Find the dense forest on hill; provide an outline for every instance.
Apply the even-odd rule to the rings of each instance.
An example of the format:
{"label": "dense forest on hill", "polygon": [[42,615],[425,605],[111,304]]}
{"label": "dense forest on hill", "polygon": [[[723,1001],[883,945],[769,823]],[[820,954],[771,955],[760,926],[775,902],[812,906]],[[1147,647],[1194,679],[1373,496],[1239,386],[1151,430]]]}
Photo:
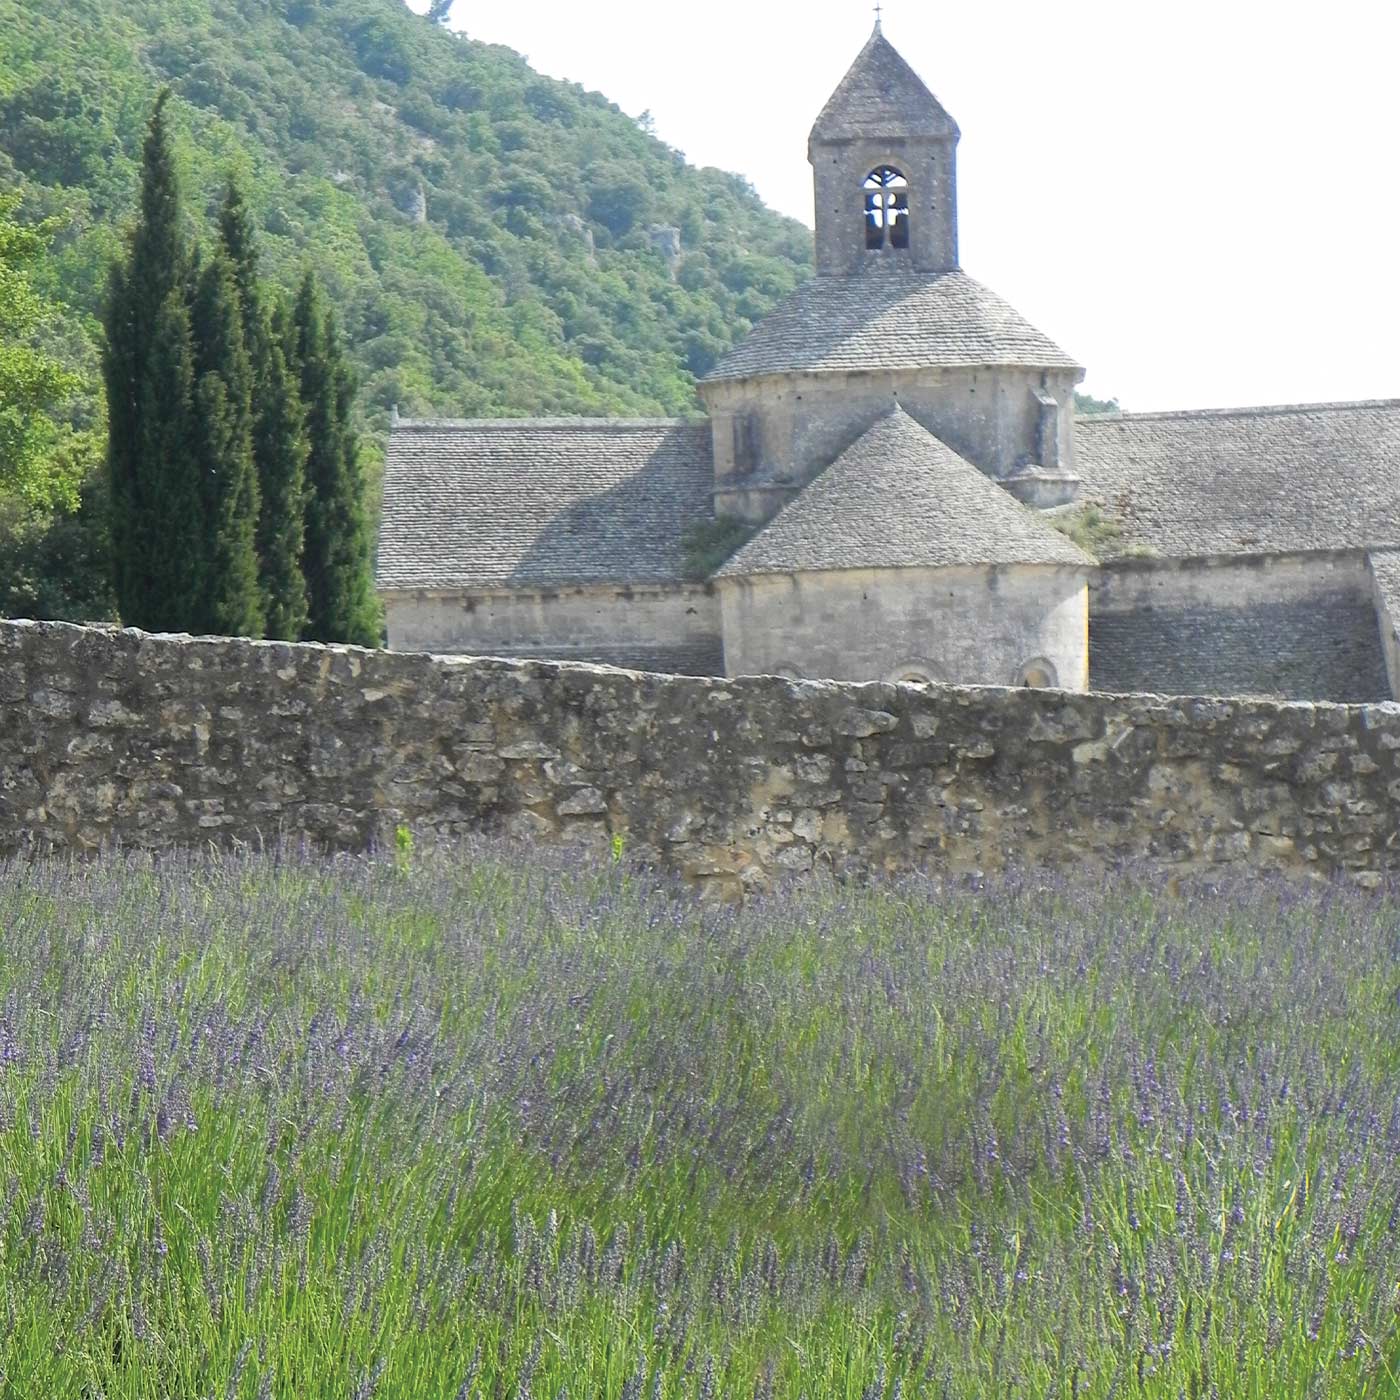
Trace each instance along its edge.
{"label": "dense forest on hill", "polygon": [[0,195],[18,195],[15,220],[50,227],[48,251],[20,270],[43,304],[59,308],[43,325],[41,350],[76,372],[82,387],[62,408],[66,504],[38,503],[0,485],[0,613],[86,618],[112,615],[101,459],[100,313],[108,276],[135,211],[142,139],[155,97],[166,86],[191,236],[207,243],[228,176],[236,174],[260,229],[262,270],[288,290],[314,268],[334,310],[360,384],[356,407],[371,463],[392,404],[408,415],[681,414],[697,411],[693,382],[808,272],[811,235],[798,223],[768,211],[741,177],[694,167],[601,95],[535,74],[519,54],[456,34],[388,0],[0,0]]}
{"label": "dense forest on hill", "polygon": [[[448,31],[388,0],[0,0],[0,186],[22,188],[28,217],[60,213],[69,223],[50,263],[51,290],[82,315],[93,315],[135,195],[141,137],[153,98],[168,83],[191,206],[211,213],[230,169],[240,172],[264,234],[264,266],[289,286],[311,262],[321,275],[361,372],[364,411],[462,414],[687,412],[694,406],[692,380],[805,274],[810,237],[799,224],[768,212],[741,178],[694,168],[603,97],[534,73],[519,55]],[[678,229],[680,256],[666,246]]]}

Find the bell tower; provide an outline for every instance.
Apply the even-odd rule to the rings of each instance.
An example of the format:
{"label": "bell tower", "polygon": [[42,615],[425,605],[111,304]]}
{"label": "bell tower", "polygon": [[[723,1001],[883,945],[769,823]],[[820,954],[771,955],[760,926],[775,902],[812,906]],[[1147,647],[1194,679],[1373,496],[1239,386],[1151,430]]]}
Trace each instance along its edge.
{"label": "bell tower", "polygon": [[957,268],[956,149],[960,134],[956,123],[882,33],[878,20],[873,34],[818,117],[809,139],[809,158],[814,170],[817,275],[847,276],[876,266],[932,275]]}
{"label": "bell tower", "polygon": [[705,376],[699,389],[712,423],[716,512],[758,522],[770,520],[897,403],[926,432],[1028,504],[1050,509],[1074,496],[1073,387],[1084,375],[1077,362],[959,266],[956,197],[957,124],[877,26],[817,118],[808,143],[816,195],[816,275],[801,285]]}

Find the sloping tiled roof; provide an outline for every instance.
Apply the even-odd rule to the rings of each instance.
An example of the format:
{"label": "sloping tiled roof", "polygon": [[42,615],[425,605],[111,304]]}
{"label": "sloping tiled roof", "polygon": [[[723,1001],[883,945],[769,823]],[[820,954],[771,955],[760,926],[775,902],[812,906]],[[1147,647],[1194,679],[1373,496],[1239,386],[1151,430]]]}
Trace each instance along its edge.
{"label": "sloping tiled roof", "polygon": [[1300,552],[1400,543],[1400,400],[1082,417],[1076,421],[1076,467],[1084,480],[1083,499],[1097,504],[1122,532],[1107,552],[1139,551],[1171,557]]}
{"label": "sloping tiled roof", "polygon": [[811,570],[932,567],[985,564],[1065,564],[1091,567],[1092,561],[1070,541],[897,407],[875,424],[720,569],[717,578]]}
{"label": "sloping tiled roof", "polygon": [[377,580],[380,589],[553,586],[589,582],[668,582],[682,577],[683,535],[689,525],[710,515],[713,477],[709,424],[667,420],[560,420],[400,420],[391,435],[386,463]]}
{"label": "sloping tiled roof", "polygon": [[1400,549],[1382,549],[1371,551],[1368,557],[1369,570],[1377,593],[1394,622],[1400,623]]}
{"label": "sloping tiled roof", "polygon": [[911,136],[958,136],[957,125],[905,60],[886,39],[878,26],[818,117],[811,134],[812,141]]}
{"label": "sloping tiled roof", "polygon": [[704,378],[708,382],[779,373],[1012,365],[1040,368],[1078,368],[1076,362],[999,297],[959,269],[932,275],[878,268],[850,276],[816,276],[795,290]]}
{"label": "sloping tiled roof", "polygon": [[1354,589],[1339,587],[1315,591],[1301,598],[1280,597],[1232,605],[1227,591],[1201,603],[1181,600],[1115,612],[1091,608],[1089,628],[1091,689],[1118,692],[1152,692],[1175,695],[1265,695],[1283,699],[1364,703],[1390,699],[1374,603]]}

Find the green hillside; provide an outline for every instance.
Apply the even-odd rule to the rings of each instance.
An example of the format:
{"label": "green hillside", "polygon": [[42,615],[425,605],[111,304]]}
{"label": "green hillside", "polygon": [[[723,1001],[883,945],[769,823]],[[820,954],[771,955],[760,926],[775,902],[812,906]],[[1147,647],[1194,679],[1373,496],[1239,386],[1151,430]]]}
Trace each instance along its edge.
{"label": "green hillside", "polygon": [[[50,291],[90,319],[101,299],[106,267],[133,206],[144,123],[159,87],[170,84],[191,209],[211,213],[229,171],[239,171],[264,230],[265,267],[288,286],[308,263],[321,272],[360,371],[366,419],[379,423],[391,404],[416,414],[683,413],[694,408],[693,379],[806,273],[810,237],[799,224],[769,212],[741,179],[695,168],[600,95],[535,74],[520,56],[449,32],[386,0],[0,0],[0,187],[23,190],[25,218],[60,213],[70,221],[46,270]],[[680,257],[667,256],[668,229],[680,230]]]}

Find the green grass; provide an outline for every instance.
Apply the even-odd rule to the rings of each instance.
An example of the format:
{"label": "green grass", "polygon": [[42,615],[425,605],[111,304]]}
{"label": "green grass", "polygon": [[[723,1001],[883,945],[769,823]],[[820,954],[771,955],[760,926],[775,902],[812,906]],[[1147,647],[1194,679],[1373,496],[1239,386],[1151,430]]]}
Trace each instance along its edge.
{"label": "green grass", "polygon": [[1087,553],[1096,558],[1122,553],[1123,526],[1093,504],[1046,517],[1049,523]]}
{"label": "green grass", "polygon": [[815,884],[736,911],[714,910],[616,865],[597,868],[482,846],[420,852],[407,839],[384,858],[330,861],[177,857],[9,866],[0,882],[0,1278],[0,1394],[31,1397],[744,1397],[1384,1396],[1398,1394],[1400,975],[1391,899],[1263,884],[1172,897],[1147,882],[1092,889],[1028,882],[975,892],[919,882],[859,889]]}
{"label": "green grass", "polygon": [[758,527],[751,522],[732,517],[721,516],[690,526],[683,537],[683,574],[688,579],[698,581],[707,579],[736,552],[755,535]]}

